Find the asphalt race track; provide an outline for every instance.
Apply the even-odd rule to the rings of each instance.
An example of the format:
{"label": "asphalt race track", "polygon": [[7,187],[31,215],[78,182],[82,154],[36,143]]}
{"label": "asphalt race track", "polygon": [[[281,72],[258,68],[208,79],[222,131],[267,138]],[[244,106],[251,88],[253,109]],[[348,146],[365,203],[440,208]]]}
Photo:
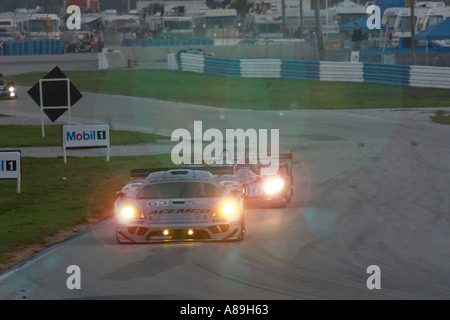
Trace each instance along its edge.
{"label": "asphalt race track", "polygon": [[[450,293],[450,148],[450,127],[432,123],[429,119],[431,110],[367,110],[256,112],[221,109],[136,98],[87,94],[72,109],[73,120],[81,123],[106,122],[117,128],[169,134],[178,127],[192,130],[193,120],[203,120],[203,128],[253,128],[280,129],[280,145],[284,150],[293,149],[295,163],[295,194],[292,202],[286,209],[251,209],[246,212],[247,233],[244,241],[224,243],[188,243],[124,245],[116,245],[113,220],[102,222],[66,241],[37,254],[29,261],[0,276],[0,299],[300,299],[450,299]],[[39,117],[39,109],[26,94],[26,88],[19,88],[19,101],[0,101],[0,113]],[[81,271],[81,289],[68,290],[66,283],[69,276],[66,272],[69,265],[78,265]],[[368,278],[367,267],[377,264],[381,271],[381,289],[368,290],[366,283]]]}
{"label": "asphalt race track", "polygon": [[66,71],[69,70],[96,70],[98,67],[98,53],[80,53],[78,54],[48,55],[28,55],[6,56],[1,56],[0,67],[0,72],[6,77],[10,75],[31,72],[48,72],[57,66]]}

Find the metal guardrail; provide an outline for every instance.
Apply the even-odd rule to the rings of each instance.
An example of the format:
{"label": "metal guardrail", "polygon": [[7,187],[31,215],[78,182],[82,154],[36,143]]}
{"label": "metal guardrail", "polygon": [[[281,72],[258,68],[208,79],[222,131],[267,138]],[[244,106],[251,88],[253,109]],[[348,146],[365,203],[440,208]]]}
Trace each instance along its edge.
{"label": "metal guardrail", "polygon": [[442,67],[392,65],[373,63],[362,63],[319,61],[286,60],[278,59],[227,59],[201,56],[182,53],[181,58],[181,70],[213,74],[221,76],[232,76],[266,78],[276,78],[333,81],[341,81],[409,86],[441,88],[450,89],[450,68]]}

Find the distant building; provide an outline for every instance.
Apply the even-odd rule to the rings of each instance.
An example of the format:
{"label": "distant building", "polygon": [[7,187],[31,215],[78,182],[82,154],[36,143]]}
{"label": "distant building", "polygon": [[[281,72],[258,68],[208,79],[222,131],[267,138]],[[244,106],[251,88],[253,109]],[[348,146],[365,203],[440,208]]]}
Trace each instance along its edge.
{"label": "distant building", "polygon": [[99,11],[100,9],[100,2],[97,0],[66,0],[66,8],[71,5],[74,5],[85,8],[87,10]]}
{"label": "distant building", "polygon": [[158,3],[165,6],[166,11],[173,7],[184,6],[186,12],[187,11],[194,11],[199,9],[200,8],[205,8],[206,6],[206,1],[204,0],[157,0],[153,1],[137,1],[136,5],[136,9],[139,11],[147,7],[151,4]]}

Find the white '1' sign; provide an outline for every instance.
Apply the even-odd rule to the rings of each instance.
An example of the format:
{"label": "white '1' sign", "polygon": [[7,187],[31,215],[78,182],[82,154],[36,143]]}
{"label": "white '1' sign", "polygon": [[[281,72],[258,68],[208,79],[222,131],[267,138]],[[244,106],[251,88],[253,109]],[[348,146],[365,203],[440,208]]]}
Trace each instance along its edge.
{"label": "white '1' sign", "polygon": [[20,151],[2,151],[0,154],[0,179],[17,179],[17,192],[20,193],[21,177],[21,156]]}

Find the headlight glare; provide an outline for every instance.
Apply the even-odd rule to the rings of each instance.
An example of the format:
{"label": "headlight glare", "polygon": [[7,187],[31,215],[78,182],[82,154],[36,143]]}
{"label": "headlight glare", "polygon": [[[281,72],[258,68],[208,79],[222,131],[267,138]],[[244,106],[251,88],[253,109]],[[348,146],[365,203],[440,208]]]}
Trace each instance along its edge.
{"label": "headlight glare", "polygon": [[271,179],[266,181],[264,185],[264,192],[269,195],[275,194],[279,192],[283,189],[284,185],[284,181],[283,179],[278,177],[278,178]]}
{"label": "headlight glare", "polygon": [[137,207],[133,205],[123,205],[119,210],[120,217],[128,219],[144,219],[144,217],[140,209]]}
{"label": "headlight glare", "polygon": [[231,200],[227,200],[227,201],[222,202],[217,208],[213,214],[213,217],[221,216],[222,217],[230,217],[236,215],[238,212],[238,206],[236,202],[236,201]]}
{"label": "headlight glare", "polygon": [[14,87],[10,87],[9,90],[10,92],[14,92],[15,90],[15,88]]}
{"label": "headlight glare", "polygon": [[231,215],[235,213],[236,212],[236,208],[234,204],[230,202],[231,203],[228,203],[224,204],[222,210],[225,215]]}

